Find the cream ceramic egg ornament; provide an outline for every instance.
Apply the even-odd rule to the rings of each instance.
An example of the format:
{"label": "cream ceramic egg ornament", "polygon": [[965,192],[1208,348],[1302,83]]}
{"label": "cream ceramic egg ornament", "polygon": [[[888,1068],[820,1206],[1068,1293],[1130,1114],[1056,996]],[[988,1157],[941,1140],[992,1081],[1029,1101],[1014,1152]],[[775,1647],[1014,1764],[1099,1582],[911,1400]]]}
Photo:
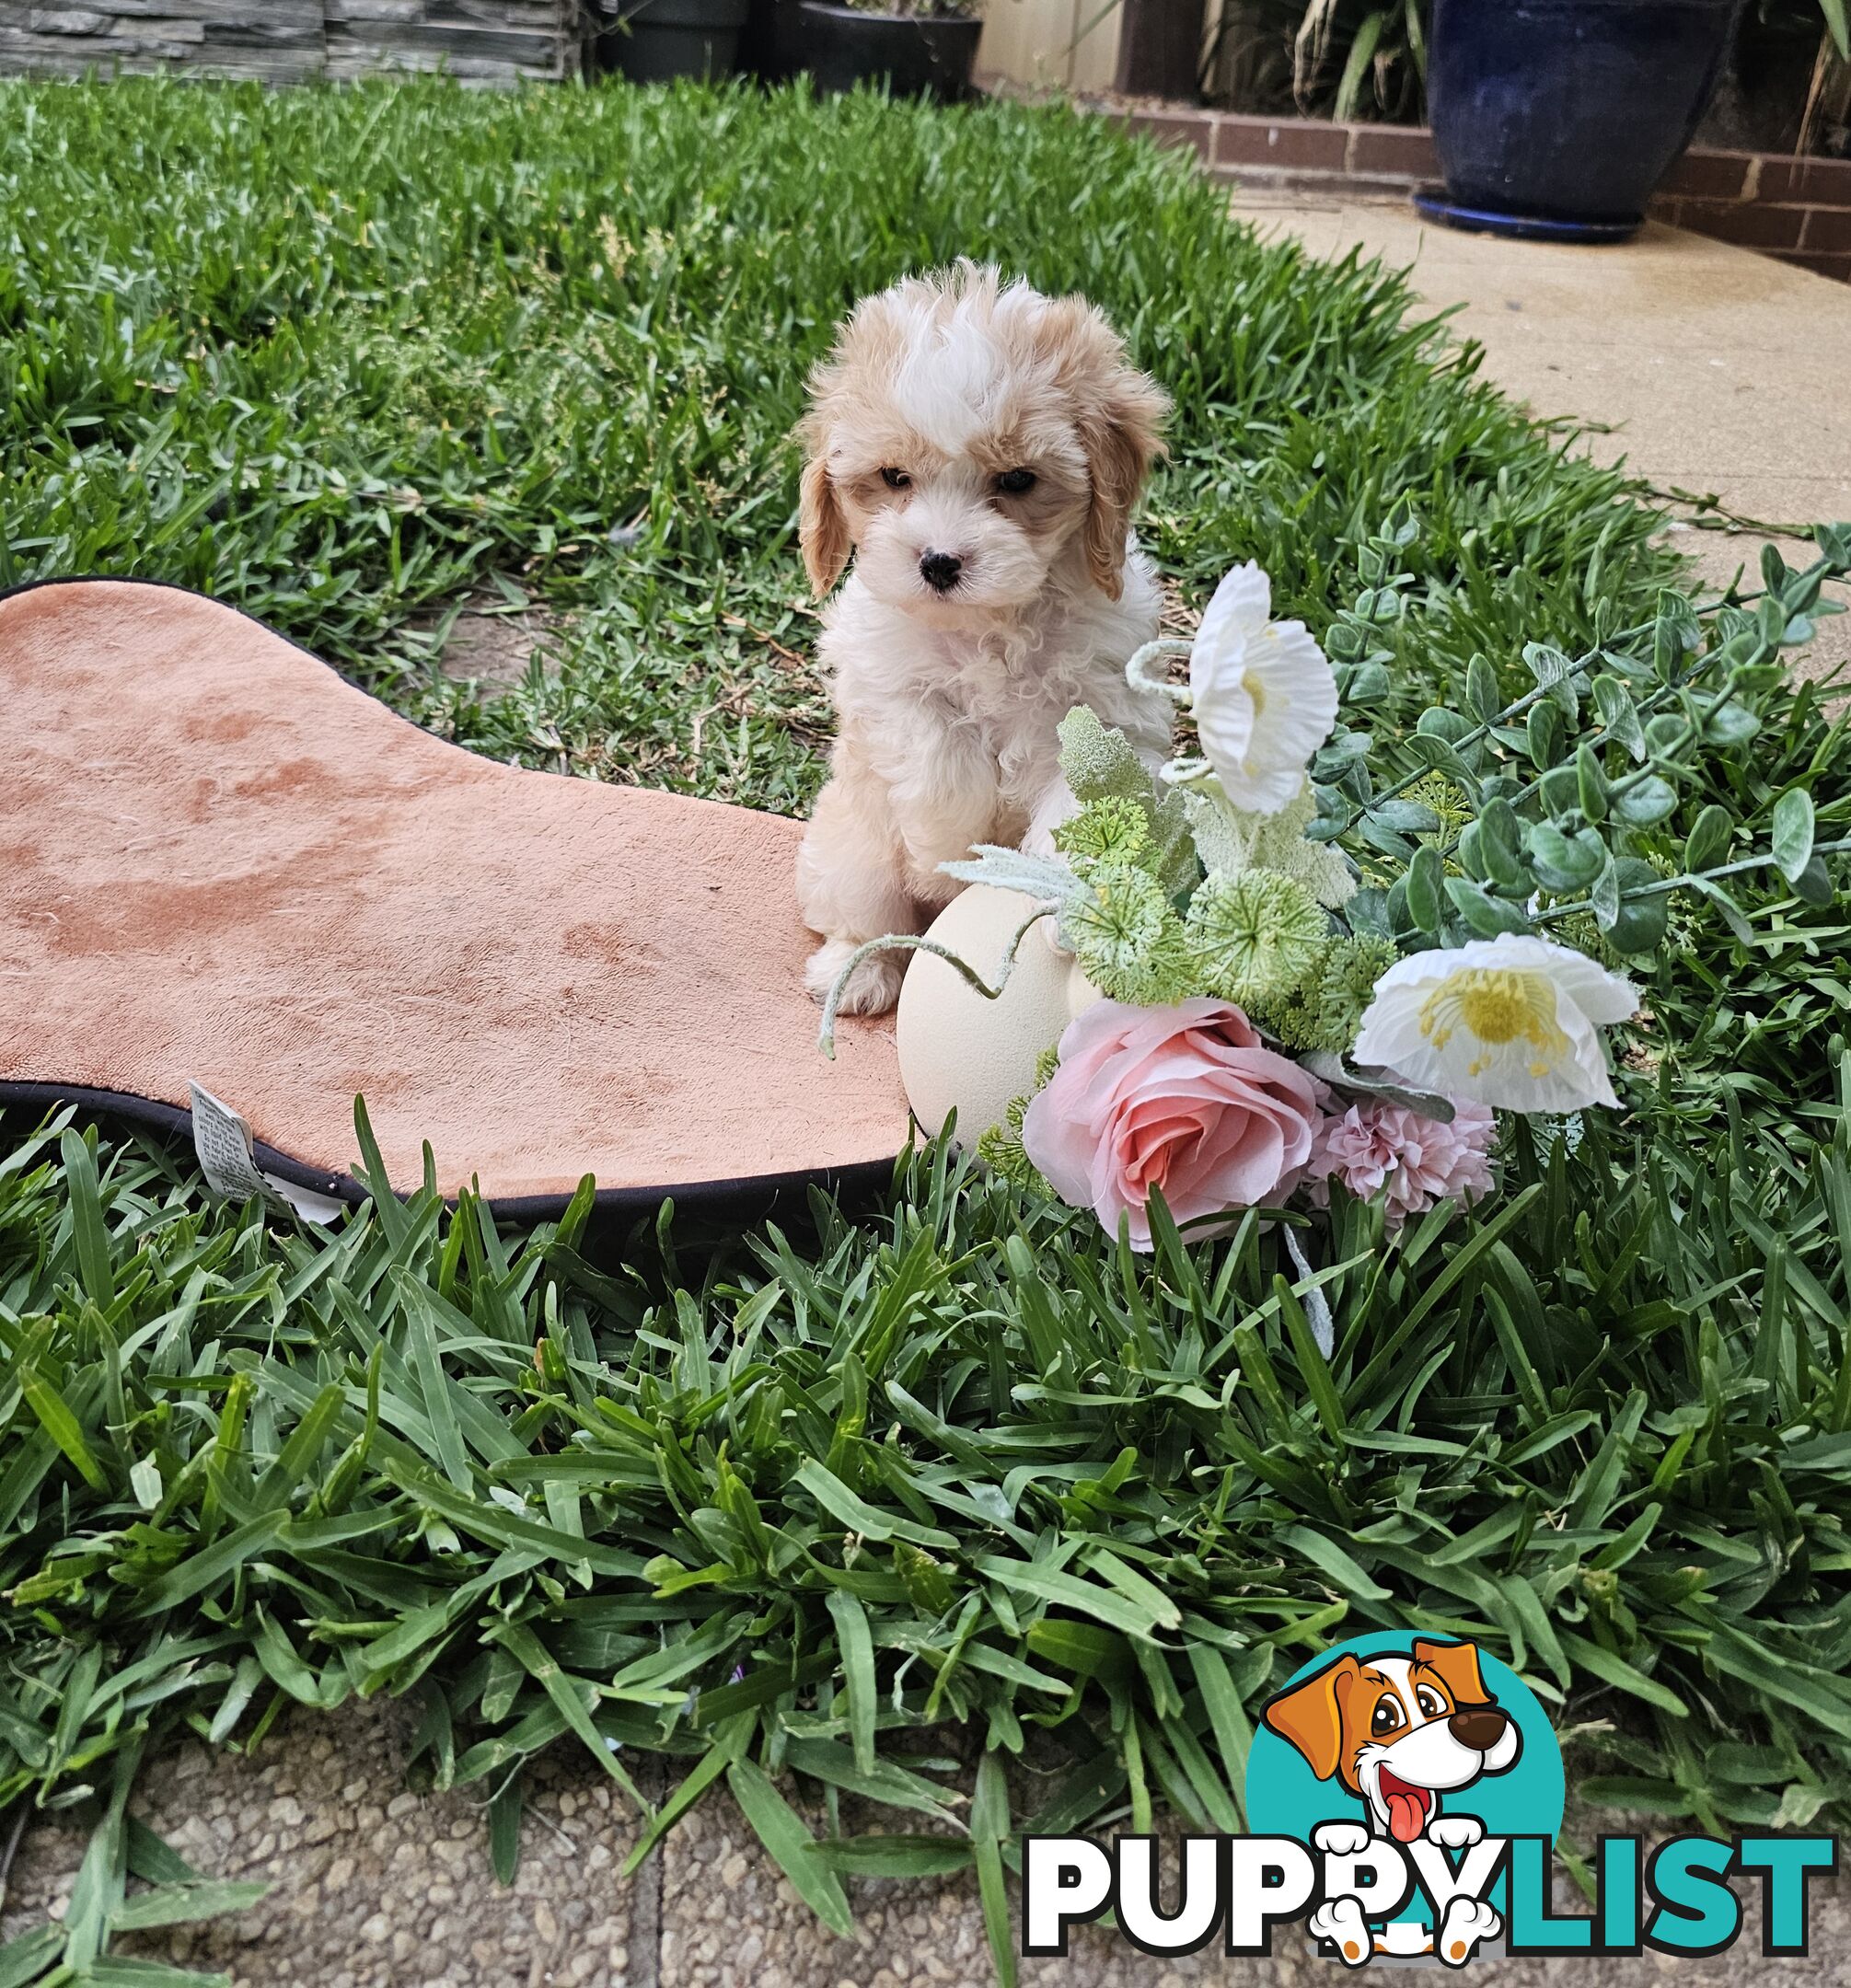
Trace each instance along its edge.
{"label": "cream ceramic egg ornament", "polygon": [[1024,918],[1024,898],[1013,891],[974,883],[945,907],[925,937],[969,965],[992,988],[1003,982],[993,1000],[978,992],[955,967],[931,951],[916,952],[902,984],[897,1017],[897,1040],[902,1079],[913,1114],[927,1135],[935,1137],[955,1109],[957,1145],[970,1150],[986,1130],[1003,1120],[1012,1101],[1035,1091],[1037,1061],[1072,1019],[1101,998],[1072,956],[1056,944],[1051,916],[1023,937],[1012,968],[1004,977],[1002,961]]}

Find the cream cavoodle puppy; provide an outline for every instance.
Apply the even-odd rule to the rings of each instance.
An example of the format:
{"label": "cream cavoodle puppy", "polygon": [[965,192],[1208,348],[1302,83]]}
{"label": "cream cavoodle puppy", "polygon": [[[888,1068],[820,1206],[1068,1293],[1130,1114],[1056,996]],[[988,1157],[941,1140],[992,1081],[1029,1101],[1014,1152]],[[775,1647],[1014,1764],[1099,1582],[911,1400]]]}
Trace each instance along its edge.
{"label": "cream cavoodle puppy", "polygon": [[[965,262],[943,276],[909,279],[858,305],[813,381],[801,510],[802,552],[817,595],[828,594],[854,555],[853,572],[827,614],[819,654],[831,681],[839,728],[830,773],[800,850],[796,884],[804,922],[823,939],[807,965],[809,988],[821,999],[858,943],[890,931],[917,931],[960,887],[938,870],[981,842],[1041,847],[1072,803],[1059,772],[1057,723],[1070,707],[1085,703],[1157,763],[1168,754],[1168,710],[1128,690],[1123,670],[1131,653],[1158,633],[1159,590],[1128,530],[1131,509],[1160,446],[1166,396],[1128,362],[1123,343],[1098,311],[1080,297],[1051,298]],[[880,1012],[895,1001],[907,955],[895,953],[863,962],[842,1004],[846,1011]]]}

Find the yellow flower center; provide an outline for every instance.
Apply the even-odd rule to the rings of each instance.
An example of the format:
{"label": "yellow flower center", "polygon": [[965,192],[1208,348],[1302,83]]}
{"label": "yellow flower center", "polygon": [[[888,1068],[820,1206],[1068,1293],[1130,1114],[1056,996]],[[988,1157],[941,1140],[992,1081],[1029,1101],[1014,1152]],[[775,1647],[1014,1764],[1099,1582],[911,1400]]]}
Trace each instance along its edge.
{"label": "yellow flower center", "polygon": [[[1501,1047],[1521,1038],[1538,1052],[1529,1068],[1533,1078],[1547,1075],[1556,1059],[1570,1048],[1568,1038],[1557,1024],[1556,989],[1546,975],[1533,971],[1473,967],[1455,971],[1422,1002],[1418,1018],[1421,1031],[1436,1049],[1444,1049],[1459,1028],[1487,1046]],[[1491,1058],[1479,1056],[1467,1068],[1471,1075],[1480,1074]]]}
{"label": "yellow flower center", "polygon": [[1254,716],[1256,721],[1263,713],[1266,702],[1265,692],[1259,676],[1256,672],[1247,671],[1243,676],[1242,686],[1252,702]]}

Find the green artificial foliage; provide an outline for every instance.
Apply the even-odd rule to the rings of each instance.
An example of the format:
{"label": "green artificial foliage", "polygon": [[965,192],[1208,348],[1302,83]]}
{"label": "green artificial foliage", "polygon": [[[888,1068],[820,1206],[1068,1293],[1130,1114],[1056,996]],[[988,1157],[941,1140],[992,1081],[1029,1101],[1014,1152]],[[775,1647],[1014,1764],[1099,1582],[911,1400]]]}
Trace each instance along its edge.
{"label": "green artificial foliage", "polygon": [[1233,875],[1255,867],[1289,875],[1305,886],[1321,905],[1335,910],[1347,903],[1358,888],[1350,866],[1336,845],[1307,840],[1304,831],[1317,815],[1317,806],[1309,788],[1278,815],[1263,815],[1232,808],[1220,793],[1217,783],[1206,780],[1178,792],[1194,844],[1205,870]]}
{"label": "green artificial foliage", "polygon": [[1051,1080],[1059,1064],[1059,1045],[1050,1045],[1037,1057],[1033,1091],[1011,1101],[1001,1124],[987,1129],[978,1139],[977,1152],[980,1160],[1013,1186],[1054,1199],[1059,1198],[1026,1154],[1022,1137],[1024,1122],[1033,1099]]}
{"label": "green artificial foliage", "polygon": [[1289,998],[1315,972],[1330,941],[1329,919],[1304,884],[1279,873],[1254,868],[1233,876],[1212,872],[1195,893],[1186,912],[1186,939],[1203,982],[1202,990],[1260,1010]]}
{"label": "green artificial foliage", "polygon": [[[1059,768],[1083,811],[1094,803],[1128,803],[1141,811],[1151,847],[1140,860],[1172,897],[1189,887],[1201,873],[1183,792],[1158,784],[1116,724],[1107,728],[1087,706],[1077,704],[1059,723]],[[1060,849],[1070,847],[1056,835]]]}
{"label": "green artificial foliage", "polygon": [[1256,1018],[1288,1047],[1298,1052],[1324,1051],[1342,1056],[1351,1047],[1379,977],[1398,956],[1397,949],[1386,939],[1367,935],[1333,940],[1325,949],[1315,970],[1284,999],[1266,1004]]}
{"label": "green artificial foliage", "polygon": [[1059,1063],[1058,1046],[1050,1046],[1037,1058],[1034,1090],[1011,1101],[1001,1123],[986,1130],[978,1140],[978,1157],[1002,1178],[1019,1189],[1058,1201],[1055,1192],[1026,1154],[1022,1136],[1024,1118],[1035,1095],[1048,1083]]}
{"label": "green artificial foliage", "polygon": [[1105,797],[1085,803],[1078,814],[1054,830],[1055,846],[1070,858],[1102,862],[1131,863],[1146,867],[1146,852],[1152,850],[1150,810],[1131,797]]}
{"label": "green artificial foliage", "polygon": [[1019,1097],[1012,1102],[1001,1123],[988,1128],[979,1138],[976,1149],[978,1158],[995,1173],[1012,1185],[1026,1192],[1050,1192],[1024,1150],[1021,1134],[1027,1099]]}
{"label": "green artificial foliage", "polygon": [[[1062,746],[1059,763],[1084,815],[1095,805],[1135,809],[1144,817],[1149,847],[1139,858],[1172,896],[1191,887],[1201,873],[1183,792],[1160,786],[1119,729],[1105,727],[1091,708],[1081,706],[1070,711],[1058,728]],[[1074,853],[1109,854],[1105,849],[1088,850],[1062,838],[1057,831],[1057,845]],[[1091,829],[1071,831],[1083,838]]]}
{"label": "green artificial foliage", "polygon": [[1151,776],[1122,733],[1116,728],[1106,728],[1089,707],[1076,705],[1059,724],[1060,768],[1077,800],[1082,804],[1107,800],[1128,800],[1140,803],[1148,812],[1154,797]]}
{"label": "green artificial foliage", "polygon": [[1188,795],[1183,789],[1167,789],[1152,812],[1151,826],[1151,852],[1145,861],[1173,897],[1193,889],[1202,875],[1204,865],[1199,859],[1186,806]]}
{"label": "green artificial foliage", "polygon": [[1080,887],[1064,907],[1060,933],[1093,984],[1110,999],[1139,1004],[1168,1004],[1197,991],[1197,966],[1186,943],[1183,923],[1159,881],[1140,865],[1127,862],[1085,863]]}

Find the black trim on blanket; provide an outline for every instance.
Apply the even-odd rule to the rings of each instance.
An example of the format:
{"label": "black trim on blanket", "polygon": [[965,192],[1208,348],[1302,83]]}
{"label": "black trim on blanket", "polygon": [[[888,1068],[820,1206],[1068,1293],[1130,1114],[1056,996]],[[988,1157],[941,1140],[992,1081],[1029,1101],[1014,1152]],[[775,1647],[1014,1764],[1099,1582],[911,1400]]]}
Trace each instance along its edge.
{"label": "black trim on blanket", "polygon": [[[816,1185],[846,1206],[862,1207],[877,1198],[892,1181],[895,1157],[769,1174],[672,1184],[594,1189],[594,1214],[607,1219],[652,1215],[665,1201],[696,1215],[755,1219]],[[140,1127],[176,1136],[192,1149],[191,1111],[135,1094],[53,1082],[0,1080],[0,1108],[16,1104],[46,1111],[75,1104],[82,1115],[118,1118]],[[348,1174],[314,1168],[262,1141],[253,1141],[259,1169],[294,1185],[356,1207],[371,1197],[364,1185]],[[495,1218],[524,1226],[561,1219],[572,1197],[563,1193],[484,1196]]]}

